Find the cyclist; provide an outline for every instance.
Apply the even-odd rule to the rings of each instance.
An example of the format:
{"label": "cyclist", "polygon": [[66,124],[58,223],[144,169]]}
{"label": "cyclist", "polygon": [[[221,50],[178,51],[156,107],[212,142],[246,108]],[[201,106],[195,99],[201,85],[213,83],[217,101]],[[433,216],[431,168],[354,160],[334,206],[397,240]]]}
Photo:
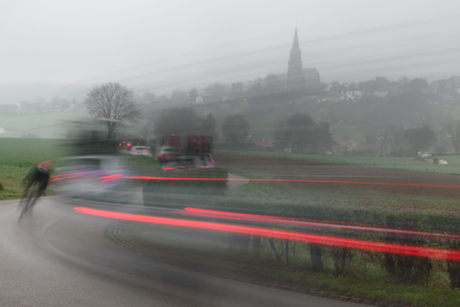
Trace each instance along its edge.
{"label": "cyclist", "polygon": [[50,168],[54,162],[51,160],[46,160],[40,162],[35,166],[31,169],[27,176],[24,178],[23,182],[25,186],[22,196],[22,200],[25,198],[29,190],[36,181],[38,184],[38,189],[30,206],[31,207],[36,201],[45,191],[47,187],[49,181],[50,175]]}

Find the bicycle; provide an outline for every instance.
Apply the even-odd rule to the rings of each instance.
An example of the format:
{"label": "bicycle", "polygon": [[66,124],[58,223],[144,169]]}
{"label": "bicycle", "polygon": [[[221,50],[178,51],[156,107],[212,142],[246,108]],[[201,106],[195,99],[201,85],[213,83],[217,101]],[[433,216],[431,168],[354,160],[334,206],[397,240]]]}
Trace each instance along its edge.
{"label": "bicycle", "polygon": [[31,208],[32,208],[35,203],[36,199],[35,198],[36,193],[38,192],[39,184],[40,183],[36,182],[34,183],[33,183],[26,197],[20,202],[20,206],[22,206],[22,209],[18,220],[20,220],[27,211]]}

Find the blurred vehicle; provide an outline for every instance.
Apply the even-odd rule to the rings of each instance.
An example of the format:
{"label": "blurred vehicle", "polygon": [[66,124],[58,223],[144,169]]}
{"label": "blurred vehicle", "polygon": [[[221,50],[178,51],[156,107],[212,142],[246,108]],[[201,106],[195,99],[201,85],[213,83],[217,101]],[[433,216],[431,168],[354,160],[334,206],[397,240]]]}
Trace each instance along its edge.
{"label": "blurred vehicle", "polygon": [[151,140],[148,144],[148,146],[153,157],[154,154],[155,156],[156,150],[156,140],[152,141]]}
{"label": "blurred vehicle", "polygon": [[204,155],[203,160],[205,161],[207,168],[213,168],[215,164],[215,162],[210,154],[206,154],[208,155]]}
{"label": "blurred vehicle", "polygon": [[133,148],[132,146],[131,154],[134,155],[144,155],[151,156],[149,148],[145,146],[134,146]]}
{"label": "blurred vehicle", "polygon": [[131,142],[127,142],[127,150],[130,151],[131,151],[132,147],[132,143]]}
{"label": "blurred vehicle", "polygon": [[157,161],[161,164],[172,162],[176,161],[176,159],[178,155],[177,151],[172,147],[170,146],[162,146],[159,151],[156,157]]}
{"label": "blurred vehicle", "polygon": [[125,141],[121,141],[119,144],[118,148],[121,149],[127,149],[127,142]]}
{"label": "blurred vehicle", "polygon": [[156,156],[157,160],[162,166],[164,170],[184,170],[194,168],[212,168],[214,165],[214,160],[210,154],[213,138],[209,136],[193,135],[182,136],[176,135],[172,135],[168,136],[164,136],[160,138],[159,143],[163,145]]}
{"label": "blurred vehicle", "polygon": [[56,172],[52,179],[56,185],[56,191],[60,194],[67,197],[101,201],[129,203],[133,192],[133,188],[131,184],[124,176],[131,175],[131,172],[122,168],[120,157],[116,156],[100,155],[92,155],[90,156],[82,156],[67,158],[60,160],[56,163]]}

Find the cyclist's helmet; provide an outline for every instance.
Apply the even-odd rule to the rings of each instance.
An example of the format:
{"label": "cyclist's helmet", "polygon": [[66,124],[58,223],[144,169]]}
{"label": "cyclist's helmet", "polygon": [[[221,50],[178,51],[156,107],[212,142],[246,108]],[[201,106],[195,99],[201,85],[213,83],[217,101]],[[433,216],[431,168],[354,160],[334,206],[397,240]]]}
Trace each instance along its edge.
{"label": "cyclist's helmet", "polygon": [[47,173],[49,173],[49,167],[55,162],[52,160],[47,160],[39,162],[36,166],[40,171]]}

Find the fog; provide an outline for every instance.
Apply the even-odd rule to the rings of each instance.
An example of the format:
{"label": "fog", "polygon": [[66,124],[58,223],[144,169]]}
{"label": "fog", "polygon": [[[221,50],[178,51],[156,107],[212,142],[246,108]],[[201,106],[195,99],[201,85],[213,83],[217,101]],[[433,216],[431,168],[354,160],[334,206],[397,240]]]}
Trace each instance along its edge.
{"label": "fog", "polygon": [[431,80],[458,75],[460,64],[456,59],[460,44],[455,35],[460,27],[460,22],[455,13],[460,5],[457,1],[384,1],[378,3],[365,1],[250,1],[234,1],[222,4],[208,1],[153,3],[146,1],[81,1],[69,4],[51,1],[19,1],[8,3],[0,15],[2,69],[0,73],[0,104],[18,101],[33,101],[40,95],[47,101],[56,95],[70,99],[84,97],[88,88],[106,81],[118,81],[133,88],[141,94],[148,90],[161,94],[168,93],[173,89],[205,86],[212,82],[243,82],[272,73],[285,73],[294,30],[297,26],[304,67],[316,67],[320,73],[322,81],[357,82],[383,76],[394,81],[404,75],[410,78],[421,77]]}

